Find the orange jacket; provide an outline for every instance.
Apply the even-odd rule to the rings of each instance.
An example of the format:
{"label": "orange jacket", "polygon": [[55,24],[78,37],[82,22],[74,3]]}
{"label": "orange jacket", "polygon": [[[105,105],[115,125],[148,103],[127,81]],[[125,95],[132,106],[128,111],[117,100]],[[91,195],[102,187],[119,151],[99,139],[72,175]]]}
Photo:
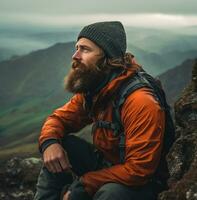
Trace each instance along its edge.
{"label": "orange jacket", "polygon": [[[128,96],[121,110],[121,118],[125,133],[125,143],[126,147],[125,152],[125,164],[119,164],[119,159],[118,138],[114,137],[111,130],[102,128],[97,128],[94,134],[93,141],[94,145],[101,151],[102,151],[106,159],[114,164],[112,167],[107,168],[100,170],[86,173],[81,178],[87,192],[91,195],[95,193],[104,183],[112,182],[121,183],[130,186],[137,186],[145,184],[155,171],[159,163],[164,132],[165,118],[164,112],[160,107],[158,103],[151,94],[148,88],[141,88]],[[116,88],[119,83],[133,74],[138,67],[134,67],[124,73],[123,73],[106,85],[93,99],[95,107],[94,117],[91,119],[88,118],[88,114],[84,107],[85,100],[83,94],[77,94],[67,103],[62,107],[54,111],[52,115],[48,117],[42,129],[39,141],[40,145],[48,139],[54,138],[58,139],[63,137],[67,133],[78,131],[86,125],[97,120],[112,121],[112,105],[110,104],[102,111],[96,107],[97,102],[99,101]]]}

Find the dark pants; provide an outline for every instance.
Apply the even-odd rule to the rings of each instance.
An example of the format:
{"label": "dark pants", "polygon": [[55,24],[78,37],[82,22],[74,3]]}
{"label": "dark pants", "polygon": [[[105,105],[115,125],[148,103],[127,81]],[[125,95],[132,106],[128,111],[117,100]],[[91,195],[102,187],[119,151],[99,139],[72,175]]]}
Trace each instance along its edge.
{"label": "dark pants", "polygon": [[[65,140],[63,140],[63,146],[67,152],[69,159],[73,169],[74,173],[80,176],[87,172],[91,171],[95,171],[102,168],[102,162],[100,157],[92,145],[81,139],[75,136],[67,136]],[[156,200],[153,190],[152,184],[148,184],[145,186],[136,189],[121,184],[113,183],[107,183],[100,188],[96,193],[93,198],[93,200]],[[59,200],[62,188],[67,184],[72,183],[72,175],[66,172],[58,173],[52,173],[48,171],[44,166],[41,170],[38,180],[37,186],[37,190],[35,195],[34,200]]]}

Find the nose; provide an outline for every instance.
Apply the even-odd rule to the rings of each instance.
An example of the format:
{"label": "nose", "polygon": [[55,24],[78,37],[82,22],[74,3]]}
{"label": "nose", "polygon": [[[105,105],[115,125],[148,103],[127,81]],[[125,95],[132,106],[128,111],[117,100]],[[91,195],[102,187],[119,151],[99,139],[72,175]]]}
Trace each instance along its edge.
{"label": "nose", "polygon": [[81,55],[79,50],[76,50],[72,57],[72,59],[77,60],[81,60]]}

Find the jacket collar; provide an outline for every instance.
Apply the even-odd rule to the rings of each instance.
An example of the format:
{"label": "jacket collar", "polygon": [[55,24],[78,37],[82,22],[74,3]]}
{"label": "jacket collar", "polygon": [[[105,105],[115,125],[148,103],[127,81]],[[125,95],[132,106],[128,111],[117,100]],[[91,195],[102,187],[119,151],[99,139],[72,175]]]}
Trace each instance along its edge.
{"label": "jacket collar", "polygon": [[135,64],[133,64],[130,68],[126,68],[122,70],[117,70],[112,73],[94,92],[90,93],[88,93],[84,95],[86,103],[86,108],[90,109],[91,111],[92,106],[93,106],[99,102],[101,102],[111,96],[122,82],[123,81],[128,78],[133,76],[136,72],[140,70],[141,68],[139,65]]}

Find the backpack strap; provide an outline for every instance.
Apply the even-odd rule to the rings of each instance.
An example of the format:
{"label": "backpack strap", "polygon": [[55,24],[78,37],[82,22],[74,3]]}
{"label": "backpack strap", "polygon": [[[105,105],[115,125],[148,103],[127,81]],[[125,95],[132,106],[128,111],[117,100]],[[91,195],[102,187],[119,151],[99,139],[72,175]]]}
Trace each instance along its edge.
{"label": "backpack strap", "polygon": [[120,114],[122,106],[124,103],[126,99],[130,94],[139,89],[144,87],[149,88],[152,92],[152,94],[156,100],[160,103],[158,96],[155,94],[153,86],[150,83],[144,76],[145,72],[139,71],[132,77],[132,78],[125,82],[123,84],[118,91],[117,96],[117,97],[113,103],[113,110],[112,121],[118,123],[120,127],[119,136],[119,147],[120,163],[124,163],[125,157],[125,137],[124,128],[122,125],[121,116]]}
{"label": "backpack strap", "polygon": [[113,130],[113,132],[114,136],[118,136],[120,131],[120,125],[118,123],[99,120],[95,122],[94,121],[92,128],[92,132],[94,133],[97,128],[104,128]]}
{"label": "backpack strap", "polygon": [[112,103],[113,107],[112,116],[112,122],[104,121],[100,120],[96,121],[93,125],[93,134],[96,128],[103,128],[112,129],[113,131],[114,136],[119,136],[119,149],[120,163],[124,163],[125,157],[125,137],[124,128],[122,124],[120,112],[123,104],[128,96],[132,93],[138,89],[143,88],[145,87],[150,89],[152,93],[152,94],[158,103],[160,104],[161,108],[165,110],[167,108],[167,104],[165,99],[163,95],[165,95],[164,92],[162,93],[163,90],[161,90],[155,80],[149,75],[146,72],[142,71],[137,71],[133,77],[128,80],[125,81],[118,90],[116,96],[117,97]]}

